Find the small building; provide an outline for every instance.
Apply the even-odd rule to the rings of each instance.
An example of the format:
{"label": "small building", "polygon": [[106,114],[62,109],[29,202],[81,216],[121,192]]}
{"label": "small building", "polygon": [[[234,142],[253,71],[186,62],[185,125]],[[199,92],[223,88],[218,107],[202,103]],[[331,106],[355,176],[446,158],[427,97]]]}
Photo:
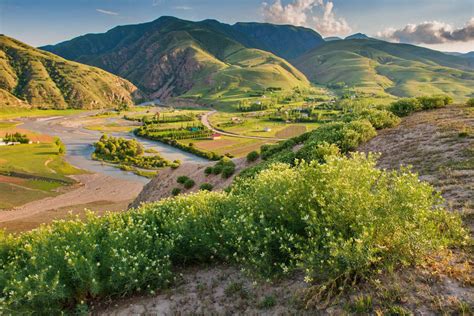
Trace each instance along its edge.
{"label": "small building", "polygon": [[266,127],[262,130],[265,132],[271,132],[271,128],[267,127]]}
{"label": "small building", "polygon": [[222,135],[217,133],[215,133],[211,135],[211,139],[214,140],[218,140],[222,138]]}

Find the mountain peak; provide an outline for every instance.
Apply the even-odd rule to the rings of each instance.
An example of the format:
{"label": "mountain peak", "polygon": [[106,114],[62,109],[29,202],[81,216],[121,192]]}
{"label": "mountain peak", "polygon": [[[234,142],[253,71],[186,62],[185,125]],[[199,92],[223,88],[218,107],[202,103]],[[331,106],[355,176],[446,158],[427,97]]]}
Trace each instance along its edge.
{"label": "mountain peak", "polygon": [[356,39],[372,39],[365,34],[361,33],[360,33],[356,33],[346,37],[345,40]]}

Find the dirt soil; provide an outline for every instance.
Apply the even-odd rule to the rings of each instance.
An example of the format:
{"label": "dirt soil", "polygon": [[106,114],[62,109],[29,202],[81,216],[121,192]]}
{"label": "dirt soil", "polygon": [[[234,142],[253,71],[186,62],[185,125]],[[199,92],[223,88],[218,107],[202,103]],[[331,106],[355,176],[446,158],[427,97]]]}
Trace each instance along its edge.
{"label": "dirt soil", "polygon": [[474,209],[474,108],[452,106],[437,110],[417,113],[405,119],[398,127],[381,131],[378,136],[363,146],[358,150],[366,152],[377,152],[382,153],[378,163],[380,168],[397,169],[401,165],[411,165],[414,171],[418,172],[421,179],[427,181],[440,191],[447,202],[448,208],[454,211],[462,212],[466,222],[474,232],[474,223],[473,219]]}
{"label": "dirt soil", "polygon": [[123,180],[99,174],[87,174],[83,175],[72,176],[78,183],[66,189],[67,191],[57,196],[34,201],[8,211],[0,212],[0,227],[12,232],[17,232],[34,229],[44,223],[49,223],[54,220],[67,218],[71,212],[74,214],[83,215],[85,208],[95,211],[116,211],[125,210],[130,202],[136,197],[143,187],[142,183]]}

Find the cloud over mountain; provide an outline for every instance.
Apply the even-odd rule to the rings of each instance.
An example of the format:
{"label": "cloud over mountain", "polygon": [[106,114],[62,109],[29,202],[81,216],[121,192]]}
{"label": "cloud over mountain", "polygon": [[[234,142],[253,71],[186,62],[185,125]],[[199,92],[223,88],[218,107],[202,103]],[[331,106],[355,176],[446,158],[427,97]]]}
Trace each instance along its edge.
{"label": "cloud over mountain", "polygon": [[285,5],[280,0],[276,0],[272,3],[264,2],[262,4],[262,11],[264,19],[267,22],[278,24],[290,24],[300,26],[304,26],[312,28],[316,30],[325,36],[337,34],[347,34],[352,30],[344,18],[336,16],[334,12],[334,4],[332,1],[316,0],[295,0]]}
{"label": "cloud over mountain", "polygon": [[377,34],[377,36],[381,38],[398,42],[420,44],[439,44],[449,42],[466,42],[474,40],[474,16],[461,28],[455,28],[449,24],[437,21],[430,21],[417,24],[409,24],[402,28],[398,29],[391,28]]}

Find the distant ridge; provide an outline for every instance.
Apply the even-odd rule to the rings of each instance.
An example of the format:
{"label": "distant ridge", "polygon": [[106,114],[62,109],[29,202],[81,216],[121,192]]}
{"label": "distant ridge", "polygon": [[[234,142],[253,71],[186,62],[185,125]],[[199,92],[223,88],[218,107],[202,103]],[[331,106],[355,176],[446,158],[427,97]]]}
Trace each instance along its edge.
{"label": "distant ridge", "polygon": [[328,85],[344,83],[344,85],[364,93],[376,95],[404,97],[439,94],[447,94],[459,99],[470,97],[474,95],[474,64],[471,59],[448,55],[440,52],[412,45],[391,43],[374,39],[370,40],[351,39],[340,41],[331,41],[292,61],[295,66],[303,72],[312,81],[318,84]]}

